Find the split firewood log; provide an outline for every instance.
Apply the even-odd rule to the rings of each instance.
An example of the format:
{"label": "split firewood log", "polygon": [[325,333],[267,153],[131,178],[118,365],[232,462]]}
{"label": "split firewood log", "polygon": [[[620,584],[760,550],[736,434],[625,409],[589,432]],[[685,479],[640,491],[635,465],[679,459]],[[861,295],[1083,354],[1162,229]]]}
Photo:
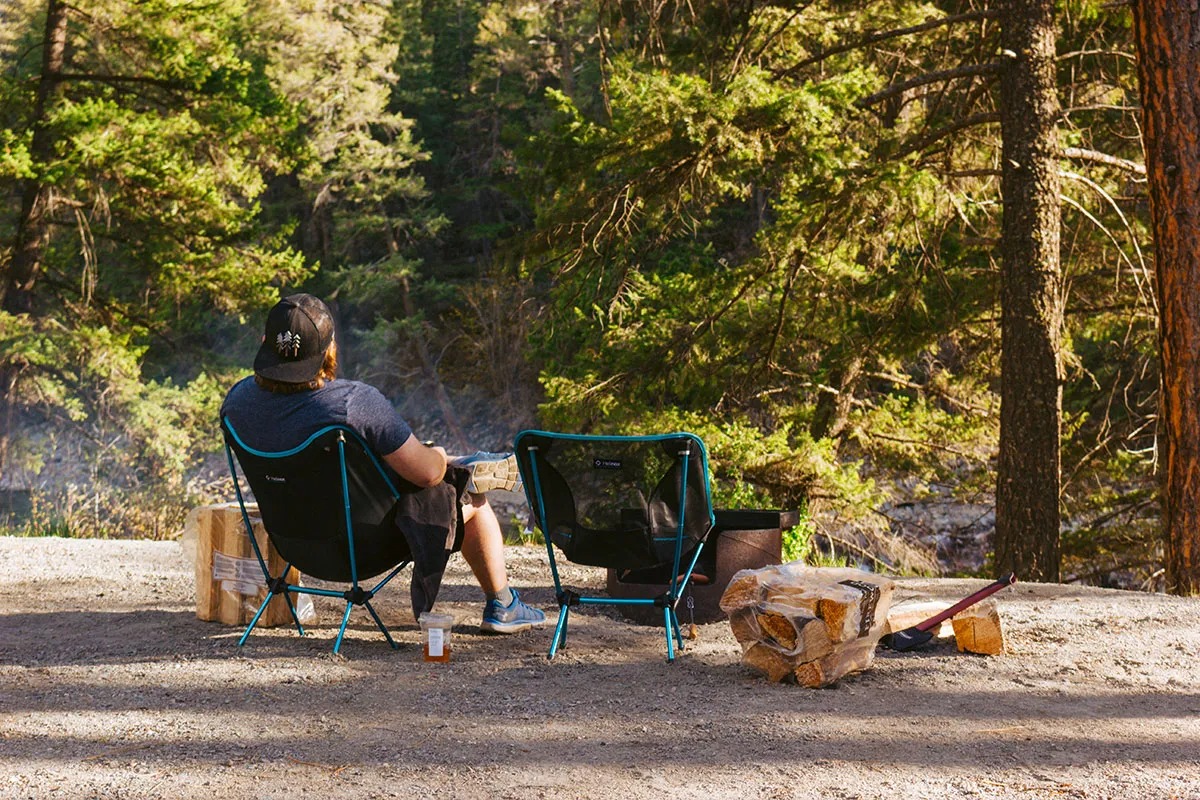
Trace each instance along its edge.
{"label": "split firewood log", "polygon": [[747,666],[765,674],[771,682],[780,682],[792,674],[793,660],[773,646],[765,643],[758,643],[750,647],[743,653],[742,662]]}
{"label": "split firewood log", "polygon": [[834,644],[830,636],[827,624],[822,620],[814,618],[800,618],[794,622],[803,622],[798,629],[796,655],[797,660],[802,661],[820,659],[830,654],[834,648]]}
{"label": "split firewood log", "polygon": [[772,612],[764,612],[756,615],[756,621],[760,630],[780,645],[781,649],[785,651],[792,651],[796,648],[797,632],[791,620],[780,614]]}
{"label": "split firewood log", "polygon": [[756,620],[756,615],[753,607],[735,609],[729,615],[732,632],[739,643],[746,645],[763,640],[763,634]]}
{"label": "split firewood log", "polygon": [[951,619],[957,647],[960,652],[966,652],[989,655],[997,655],[1006,652],[1002,624],[997,605],[994,601],[989,599],[964,610]]}
{"label": "split firewood log", "polygon": [[819,688],[824,685],[824,674],[819,659],[807,662],[801,663],[796,666],[793,671],[793,676],[798,684],[810,688]]}
{"label": "split firewood log", "polygon": [[[842,642],[869,635],[877,631],[881,633],[893,585],[890,580],[884,579],[877,581],[858,579],[847,579],[829,587],[822,596],[817,609],[817,616],[826,622],[833,642]],[[877,618],[877,612],[882,612],[884,619]]]}
{"label": "split firewood log", "polygon": [[798,684],[810,688],[820,688],[831,685],[847,674],[864,670],[874,662],[875,645],[868,640],[857,640],[832,651],[820,659],[795,665],[793,676]]}
{"label": "split firewood log", "polygon": [[720,607],[727,615],[737,609],[755,606],[759,603],[762,593],[762,588],[760,584],[760,570],[747,569],[740,571],[733,576],[719,601]]}
{"label": "split firewood log", "polygon": [[[891,607],[888,612],[883,633],[888,634],[907,629],[923,622],[946,610],[951,604],[940,601],[906,601]],[[938,637],[947,637],[954,634],[950,623],[947,619],[937,629],[931,632]]]}
{"label": "split firewood log", "polygon": [[819,586],[808,584],[799,584],[777,581],[764,581],[761,604],[765,607],[790,617],[802,617],[813,618],[817,616],[817,610],[821,595]]}

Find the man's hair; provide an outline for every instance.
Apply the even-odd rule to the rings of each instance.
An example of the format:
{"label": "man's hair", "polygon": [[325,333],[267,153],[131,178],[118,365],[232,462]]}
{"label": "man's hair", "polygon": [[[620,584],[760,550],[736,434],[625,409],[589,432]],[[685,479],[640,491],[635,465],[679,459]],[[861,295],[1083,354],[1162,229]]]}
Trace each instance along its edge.
{"label": "man's hair", "polygon": [[254,379],[256,384],[270,392],[282,394],[291,394],[314,390],[322,388],[327,382],[335,379],[337,370],[337,351],[336,342],[331,342],[325,353],[323,362],[319,371],[312,380],[301,383],[291,383],[273,380],[256,373]]}

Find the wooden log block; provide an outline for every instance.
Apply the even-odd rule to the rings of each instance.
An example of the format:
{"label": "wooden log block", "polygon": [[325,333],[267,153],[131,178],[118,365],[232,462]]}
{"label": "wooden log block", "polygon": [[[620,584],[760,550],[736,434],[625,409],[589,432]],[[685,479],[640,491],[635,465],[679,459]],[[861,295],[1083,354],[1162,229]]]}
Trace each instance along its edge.
{"label": "wooden log block", "polygon": [[796,664],[792,674],[798,685],[810,688],[820,688],[832,685],[846,675],[867,669],[874,661],[875,645],[869,639],[858,639],[834,650],[823,657],[814,661]]}
{"label": "wooden log block", "polygon": [[831,639],[835,642],[843,642],[870,635],[881,636],[882,626],[886,620],[886,611],[889,606],[893,583],[887,579],[872,580],[848,579],[829,587],[823,594],[818,604],[817,616],[826,622]]}
{"label": "wooden log block", "polygon": [[733,576],[719,601],[719,605],[722,611],[729,614],[738,609],[756,606],[761,599],[760,570],[749,569],[740,571]]}
{"label": "wooden log block", "polygon": [[796,657],[798,661],[814,660],[822,658],[830,654],[834,648],[834,644],[830,636],[827,625],[824,621],[814,618],[801,618],[805,623],[799,628],[798,643]]}
{"label": "wooden log block", "polygon": [[771,582],[763,587],[763,605],[773,610],[790,617],[799,617],[814,618],[818,616],[817,609],[821,597],[819,587],[808,585],[783,582]]}
{"label": "wooden log block", "polygon": [[[951,603],[939,601],[908,601],[892,606],[889,610],[883,631],[885,635],[912,627],[948,609]],[[953,635],[951,623],[947,620],[941,623],[936,630],[932,631],[935,637],[947,637]]]}
{"label": "wooden log block", "polygon": [[756,615],[756,621],[761,631],[780,645],[781,649],[785,651],[791,651],[795,649],[797,637],[797,630],[788,618],[780,614],[772,612],[764,612]]}
{"label": "wooden log block", "polygon": [[[199,506],[190,513],[187,525],[194,527],[196,538],[195,575],[196,595],[196,614],[199,619],[235,625],[245,625],[251,620],[265,598],[267,590],[261,568],[250,543],[238,503]],[[287,565],[271,546],[255,507],[248,506],[255,537],[272,575],[279,575]],[[259,626],[272,626],[292,623],[291,614],[283,597],[275,596],[259,620]],[[299,584],[300,574],[293,568],[289,571],[288,582]]]}
{"label": "wooden log block", "polygon": [[967,609],[954,616],[951,620],[957,647],[960,652],[966,652],[989,655],[1003,654],[1005,650],[1003,630],[998,608],[993,600],[989,599]]}
{"label": "wooden log block", "polygon": [[757,623],[753,607],[738,609],[729,614],[731,629],[739,643],[747,645],[760,641],[763,635]]}
{"label": "wooden log block", "polygon": [[793,669],[793,675],[798,685],[810,688],[819,688],[824,685],[825,678],[820,660],[816,660],[799,664]]}
{"label": "wooden log block", "polygon": [[773,646],[765,643],[759,643],[753,645],[745,650],[742,660],[745,665],[765,674],[768,679],[773,682],[779,682],[792,675],[793,667],[793,660]]}

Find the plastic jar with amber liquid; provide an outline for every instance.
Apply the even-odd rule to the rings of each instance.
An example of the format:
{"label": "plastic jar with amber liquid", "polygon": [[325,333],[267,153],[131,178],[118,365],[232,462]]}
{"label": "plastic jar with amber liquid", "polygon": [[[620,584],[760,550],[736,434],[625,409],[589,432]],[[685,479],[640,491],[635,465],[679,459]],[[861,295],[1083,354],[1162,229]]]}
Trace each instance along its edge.
{"label": "plastic jar with amber liquid", "polygon": [[428,662],[446,662],[450,660],[451,648],[451,635],[454,619],[453,615],[425,612],[420,615],[419,620],[421,626],[423,659]]}

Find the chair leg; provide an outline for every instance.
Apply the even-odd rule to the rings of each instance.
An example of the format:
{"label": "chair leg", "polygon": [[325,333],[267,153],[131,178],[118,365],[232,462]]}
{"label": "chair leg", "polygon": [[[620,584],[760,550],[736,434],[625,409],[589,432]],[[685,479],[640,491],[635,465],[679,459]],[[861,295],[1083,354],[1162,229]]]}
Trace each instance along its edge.
{"label": "chair leg", "polygon": [[674,633],[678,648],[682,651],[685,647],[681,629],[677,614],[673,608],[671,608],[669,617],[671,621],[671,628]]}
{"label": "chair leg", "polygon": [[335,654],[339,653],[345,631],[347,626],[353,603],[347,600],[345,610],[335,643],[333,650]]}
{"label": "chair leg", "polygon": [[666,638],[667,650],[667,662],[670,663],[674,661],[675,657],[675,643],[672,628],[672,609],[668,606],[664,608],[664,630]]}
{"label": "chair leg", "polygon": [[237,643],[239,647],[243,645],[265,611],[274,594],[272,591],[268,591],[264,600],[255,614]]}
{"label": "chair leg", "polygon": [[389,631],[382,622],[379,616],[369,601],[363,603],[363,604],[374,620],[377,626],[383,634],[393,649],[400,649],[391,636]]}
{"label": "chair leg", "polygon": [[296,609],[291,597],[292,593],[290,592],[285,592],[284,596],[299,635],[303,637],[307,634],[298,617]]}
{"label": "chair leg", "polygon": [[560,612],[559,617],[552,640],[547,658],[551,660],[554,658],[560,645],[565,647],[569,612],[569,606],[565,604],[560,606]]}

